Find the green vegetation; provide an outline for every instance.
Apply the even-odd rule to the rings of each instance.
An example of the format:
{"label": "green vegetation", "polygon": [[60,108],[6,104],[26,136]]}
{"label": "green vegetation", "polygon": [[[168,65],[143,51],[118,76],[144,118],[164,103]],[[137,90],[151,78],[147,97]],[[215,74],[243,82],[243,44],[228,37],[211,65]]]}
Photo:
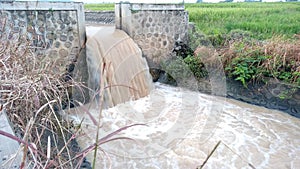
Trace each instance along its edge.
{"label": "green vegetation", "polygon": [[238,29],[246,31],[253,33],[254,37],[258,39],[269,39],[275,35],[280,36],[285,36],[289,38],[296,34],[300,33],[300,3],[296,2],[291,2],[287,3],[229,3],[207,4],[203,3],[193,4],[185,4],[186,9],[189,13],[189,17],[190,21],[195,23],[198,30],[203,32],[208,35],[226,34],[233,30]]}
{"label": "green vegetation", "polygon": [[[195,58],[199,58],[203,60],[202,56],[203,46],[208,49],[212,49],[216,51],[209,57],[217,56],[222,61],[224,70],[227,76],[241,82],[246,87],[249,82],[258,81],[267,81],[268,78],[274,78],[283,82],[300,86],[300,62],[299,58],[300,48],[299,36],[300,32],[300,15],[298,15],[300,8],[300,3],[230,3],[208,4],[199,3],[201,4],[186,4],[186,8],[189,12],[190,21],[195,23],[197,31],[190,34],[191,47],[195,52]],[[198,69],[196,68],[197,62],[184,62],[193,68],[192,70],[195,75],[200,73],[196,71],[202,70],[202,64],[198,64]]]}
{"label": "green vegetation", "polygon": [[[191,83],[191,81],[184,81],[187,76],[198,80],[205,77],[209,74],[204,68],[221,66],[225,71],[227,76],[241,82],[246,88],[250,81],[264,81],[270,77],[294,85],[290,90],[282,90],[278,98],[285,99],[291,96],[300,86],[300,3],[221,3],[219,4],[186,4],[186,8],[190,14],[190,20],[196,23],[197,31],[190,35],[191,47],[194,53],[189,53],[187,57],[175,56],[175,60],[163,62],[163,69],[168,71],[171,76],[186,83]],[[119,139],[131,139],[122,137],[113,137],[123,130],[140,124],[135,124],[121,128],[102,138],[96,139],[96,143],[81,151],[72,150],[72,142],[79,134],[80,125],[73,133],[72,124],[60,118],[56,111],[70,106],[69,96],[71,87],[86,88],[80,84],[76,83],[68,74],[60,74],[57,70],[58,60],[51,60],[44,61],[34,55],[29,40],[20,35],[12,40],[3,34],[0,38],[0,110],[4,107],[18,132],[22,138],[12,137],[7,133],[0,130],[0,134],[9,137],[23,144],[24,149],[20,152],[23,156],[22,165],[33,165],[37,168],[79,168],[86,154],[107,142]],[[90,10],[114,10],[114,4],[86,4],[85,9]],[[97,126],[98,132],[101,126],[98,118],[89,117]],[[0,18],[0,24],[5,28],[5,18]],[[213,61],[221,59],[223,65]],[[47,138],[51,138],[51,143],[45,142]],[[96,159],[96,151],[95,150],[94,163]]]}
{"label": "green vegetation", "polygon": [[84,4],[84,6],[85,10],[98,11],[113,11],[115,6],[115,4],[113,3],[103,3],[101,4]]}
{"label": "green vegetation", "polygon": [[[203,71],[203,62],[205,67],[210,66],[215,63],[207,63],[205,58],[209,58],[214,62],[220,60],[227,76],[241,82],[246,87],[249,82],[261,81],[266,82],[268,78],[273,78],[283,82],[300,87],[300,60],[299,56],[300,50],[300,39],[284,39],[280,37],[275,37],[264,41],[251,38],[249,33],[237,30],[216,38],[214,39],[221,39],[222,43],[214,44],[214,41],[211,41],[210,36],[205,36],[201,34],[197,33],[190,35],[191,46],[194,52],[195,61],[189,62],[185,62],[190,68],[195,75],[200,73],[197,71]],[[218,69],[216,62],[214,68]],[[197,62],[201,59],[201,63]],[[217,57],[218,60],[214,59]]]}
{"label": "green vegetation", "polygon": [[246,87],[248,81],[255,80],[263,80],[267,77],[275,78],[279,80],[287,83],[296,84],[300,87],[300,67],[299,65],[300,61],[297,55],[298,55],[300,51],[299,47],[300,43],[290,42],[286,40],[280,40],[274,39],[268,42],[260,43],[253,43],[235,42],[231,44],[229,48],[223,50],[222,58],[224,62],[224,66],[228,76],[233,77],[237,80],[242,82],[242,84]]}
{"label": "green vegetation", "polygon": [[184,58],[184,63],[188,65],[189,68],[193,74],[196,79],[200,79],[206,77],[208,74],[208,72],[206,71],[204,63],[203,64],[200,58],[201,57],[196,57],[189,55],[188,57]]}
{"label": "green vegetation", "polygon": [[184,80],[195,78],[196,80],[200,80],[200,79],[205,77],[208,75],[206,70],[204,64],[201,62],[200,57],[196,57],[189,55],[187,57],[183,58],[181,56],[177,56],[173,57],[175,59],[168,60],[164,62],[161,63],[162,69],[168,74],[167,77],[170,82],[174,80],[175,78],[178,83],[189,83]]}

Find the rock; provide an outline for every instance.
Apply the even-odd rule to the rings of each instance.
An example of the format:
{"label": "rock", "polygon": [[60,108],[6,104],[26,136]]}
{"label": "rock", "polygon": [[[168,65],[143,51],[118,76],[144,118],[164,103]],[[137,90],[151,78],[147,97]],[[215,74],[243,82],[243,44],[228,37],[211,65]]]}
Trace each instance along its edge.
{"label": "rock", "polygon": [[161,72],[161,70],[159,69],[152,68],[149,70],[151,75],[153,79],[153,82],[157,82],[160,76]]}
{"label": "rock", "polygon": [[290,106],[289,104],[282,102],[277,102],[277,109],[284,111],[288,110]]}
{"label": "rock", "polygon": [[60,38],[61,41],[65,42],[67,40],[67,36],[65,35],[61,35]]}
{"label": "rock", "polygon": [[172,76],[165,72],[164,72],[162,73],[161,73],[159,77],[158,82],[171,85],[173,86],[177,86],[178,85],[176,81]]}
{"label": "rock", "polygon": [[298,100],[300,101],[300,92],[298,92],[293,95],[293,99]]}

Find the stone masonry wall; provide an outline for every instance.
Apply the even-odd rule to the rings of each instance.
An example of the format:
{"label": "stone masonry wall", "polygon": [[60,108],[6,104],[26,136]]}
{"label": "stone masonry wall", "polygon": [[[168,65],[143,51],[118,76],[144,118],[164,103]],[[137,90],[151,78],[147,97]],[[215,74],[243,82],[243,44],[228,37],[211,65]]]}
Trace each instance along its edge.
{"label": "stone masonry wall", "polygon": [[146,57],[150,68],[159,68],[162,60],[166,60],[170,57],[170,54],[173,50],[175,46],[175,42],[182,42],[187,44],[188,38],[188,13],[184,9],[184,4],[139,4],[121,3],[117,3],[115,7],[116,23],[116,28],[121,29],[128,33],[130,35],[143,51],[143,55]]}
{"label": "stone masonry wall", "polygon": [[9,41],[20,40],[20,36],[24,38],[29,42],[29,45],[32,50],[41,61],[40,65],[47,64],[48,59],[57,59],[58,71],[65,73],[69,66],[77,61],[78,53],[85,40],[85,34],[83,5],[83,3],[43,2],[0,2],[0,39]]}

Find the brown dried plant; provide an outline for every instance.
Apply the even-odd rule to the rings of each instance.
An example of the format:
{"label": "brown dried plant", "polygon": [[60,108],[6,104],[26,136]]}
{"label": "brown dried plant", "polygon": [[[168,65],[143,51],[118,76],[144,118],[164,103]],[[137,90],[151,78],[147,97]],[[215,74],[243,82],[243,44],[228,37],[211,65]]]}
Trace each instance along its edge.
{"label": "brown dried plant", "polygon": [[280,37],[274,37],[267,41],[262,42],[258,41],[254,41],[251,43],[247,43],[240,41],[230,43],[225,47],[218,51],[222,59],[223,64],[225,67],[231,67],[232,62],[238,60],[245,60],[245,58],[249,58],[248,61],[253,60],[253,64],[256,63],[255,68],[256,75],[255,79],[260,79],[265,77],[263,76],[271,77],[276,79],[283,80],[289,83],[299,83],[300,75],[300,40],[286,40]]}
{"label": "brown dried plant", "polygon": [[[6,111],[9,118],[12,123],[17,136],[15,139],[25,147],[23,150],[23,161],[21,167],[25,167],[25,163],[32,164],[33,168],[54,168],[58,167],[63,168],[72,168],[74,161],[71,160],[76,152],[70,149],[70,142],[74,139],[68,129],[67,125],[62,123],[66,123],[56,114],[57,110],[69,105],[70,92],[70,88],[75,85],[81,86],[75,83],[72,78],[68,73],[55,71],[58,67],[57,60],[45,59],[47,55],[39,57],[34,54],[35,47],[32,46],[26,35],[5,30],[0,30],[0,104]],[[50,138],[51,146],[51,154],[50,156],[47,147],[48,143],[47,138]],[[5,23],[5,19],[1,19],[0,29],[4,27]]]}

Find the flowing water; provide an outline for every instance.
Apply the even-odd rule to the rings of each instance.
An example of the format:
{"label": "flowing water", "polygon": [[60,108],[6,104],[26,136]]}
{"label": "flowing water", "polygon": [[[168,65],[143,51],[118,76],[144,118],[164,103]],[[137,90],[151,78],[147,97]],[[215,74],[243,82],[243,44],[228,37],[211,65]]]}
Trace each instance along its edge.
{"label": "flowing water", "polygon": [[[131,99],[137,99],[146,96],[152,90],[153,86],[146,59],[142,57],[142,51],[126,33],[120,30],[116,30],[111,26],[107,26],[105,27],[87,27],[87,41],[86,45],[87,49],[87,60],[89,76],[89,87],[95,91],[99,91],[101,84],[101,80],[103,85],[107,87],[104,94],[104,98],[103,107],[106,108],[122,103]],[[93,98],[96,93],[90,93],[90,98]],[[99,95],[97,99],[99,103]]]}
{"label": "flowing water", "polygon": [[[229,99],[199,93],[158,83],[154,83],[154,89],[143,89],[150,93],[138,99],[129,95],[128,100],[102,111],[101,116],[101,127],[99,135],[103,137],[116,130],[127,125],[139,123],[148,124],[144,126],[134,126],[123,131],[118,136],[130,138],[134,140],[125,139],[112,141],[101,145],[102,151],[98,151],[96,163],[98,168],[103,168],[168,169],[196,168],[204,164],[203,168],[281,168],[300,168],[300,120],[282,112],[252,105]],[[76,139],[82,148],[87,147],[95,142],[96,128],[91,119],[86,113],[87,109],[96,120],[101,113],[96,103],[91,103],[68,111],[68,118],[79,124],[83,118],[82,129],[83,136]],[[135,77],[129,73],[135,61],[127,63],[119,72],[124,76]],[[88,160],[93,161],[93,151],[88,156]],[[148,68],[143,67],[136,72],[143,72]],[[207,162],[206,159],[213,150],[213,152]],[[125,57],[121,51],[119,57]],[[105,45],[109,39],[105,39]],[[141,87],[136,84],[136,88]]]}

